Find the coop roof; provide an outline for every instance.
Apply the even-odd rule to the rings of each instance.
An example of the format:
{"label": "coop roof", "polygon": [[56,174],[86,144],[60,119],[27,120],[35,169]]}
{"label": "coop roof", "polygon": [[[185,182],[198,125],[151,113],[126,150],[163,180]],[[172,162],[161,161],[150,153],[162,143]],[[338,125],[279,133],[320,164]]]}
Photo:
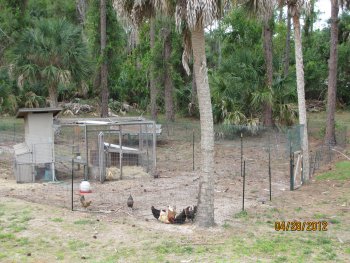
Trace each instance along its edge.
{"label": "coop roof", "polygon": [[30,113],[53,113],[53,116],[55,116],[63,109],[61,108],[51,108],[48,107],[44,108],[23,108],[19,109],[16,115],[16,118],[23,118],[29,114]]}

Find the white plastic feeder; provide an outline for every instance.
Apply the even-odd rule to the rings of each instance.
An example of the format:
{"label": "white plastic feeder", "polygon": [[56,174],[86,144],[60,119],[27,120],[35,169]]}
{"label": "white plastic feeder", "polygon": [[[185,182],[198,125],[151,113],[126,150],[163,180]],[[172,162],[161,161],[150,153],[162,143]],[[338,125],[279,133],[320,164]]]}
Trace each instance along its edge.
{"label": "white plastic feeder", "polygon": [[91,193],[91,186],[89,182],[87,181],[82,181],[80,184],[79,191],[80,189],[80,193]]}

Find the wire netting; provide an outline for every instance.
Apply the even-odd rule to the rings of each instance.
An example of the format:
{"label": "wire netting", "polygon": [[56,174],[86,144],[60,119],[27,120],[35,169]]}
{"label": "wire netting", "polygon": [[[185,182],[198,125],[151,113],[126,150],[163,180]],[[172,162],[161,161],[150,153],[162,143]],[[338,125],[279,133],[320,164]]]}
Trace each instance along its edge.
{"label": "wire netting", "polygon": [[[35,164],[36,181],[42,184],[22,184],[17,191],[6,189],[2,194],[37,202],[69,208],[73,206],[74,210],[101,211],[116,211],[125,205],[127,198],[131,192],[136,200],[143,200],[147,205],[137,212],[149,214],[149,205],[165,203],[170,203],[175,193],[178,203],[187,205],[190,199],[194,205],[197,190],[196,181],[201,166],[200,125],[196,122],[177,123],[161,123],[161,128],[154,141],[150,126],[138,124],[97,126],[91,125],[54,125],[55,137],[54,152],[56,181],[46,175],[48,168],[45,164]],[[303,126],[272,128],[257,126],[215,125],[215,177],[218,184],[218,191],[224,193],[231,185],[240,188],[236,181],[242,174],[242,162],[246,161],[247,199],[257,196],[267,196],[269,189],[269,170],[271,170],[272,190],[288,190],[290,177],[290,159],[291,145],[293,154],[301,149]],[[1,168],[12,171],[14,162],[12,146],[24,141],[24,129],[17,123],[16,129],[8,125],[0,131],[0,156]],[[310,171],[312,175],[324,165],[334,160],[335,153],[330,147],[319,146],[311,148],[310,161]],[[92,192],[85,195],[87,200],[93,200],[87,209],[83,207],[80,198],[80,182],[87,178],[91,184]],[[346,144],[346,128],[341,134]],[[109,180],[102,184],[101,176]],[[239,190],[231,193],[229,198],[233,201],[231,194],[238,194]],[[156,175],[160,177],[158,181],[152,178]],[[152,150],[156,142],[156,153]],[[100,163],[104,170],[101,172]]]}

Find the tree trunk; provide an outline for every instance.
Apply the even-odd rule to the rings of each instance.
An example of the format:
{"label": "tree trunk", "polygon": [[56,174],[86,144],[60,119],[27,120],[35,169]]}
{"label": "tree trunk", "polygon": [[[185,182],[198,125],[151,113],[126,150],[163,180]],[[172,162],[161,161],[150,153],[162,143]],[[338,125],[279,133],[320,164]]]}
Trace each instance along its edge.
{"label": "tree trunk", "polygon": [[85,24],[86,15],[87,5],[86,0],[76,0],[76,9],[78,21],[83,25]]}
{"label": "tree trunk", "polygon": [[325,139],[325,143],[329,145],[336,145],[335,130],[335,118],[336,100],[337,78],[337,71],[338,55],[337,51],[338,47],[338,17],[339,7],[338,0],[331,0],[331,35],[330,52],[329,65],[328,86],[327,109],[327,122]]}
{"label": "tree trunk", "polygon": [[295,54],[296,66],[297,88],[298,101],[299,119],[299,124],[303,126],[302,133],[303,131],[302,137],[303,165],[303,177],[305,183],[309,180],[309,161],[308,138],[307,119],[306,110],[305,95],[305,91],[304,84],[305,86],[304,77],[303,60],[302,47],[302,43],[300,31],[300,24],[299,17],[295,15],[293,18],[294,29],[295,41]]}
{"label": "tree trunk", "polygon": [[286,44],[285,48],[284,65],[284,77],[287,77],[289,72],[290,54],[290,47],[291,29],[291,17],[288,11],[287,22],[287,29]]}
{"label": "tree trunk", "polygon": [[[272,30],[269,23],[265,23],[263,27],[263,35],[264,57],[265,61],[266,77],[266,84],[270,91],[272,92],[273,75],[273,64],[272,57],[273,59],[272,42]],[[263,125],[269,127],[273,126],[272,110],[272,106],[270,102],[264,102],[263,105]]]}
{"label": "tree trunk", "polygon": [[50,105],[51,108],[55,108],[58,107],[58,99],[57,90],[57,86],[53,85],[50,85],[48,91],[49,91]]}
{"label": "tree trunk", "polygon": [[[218,59],[218,63],[217,68],[219,69],[221,65],[222,61],[222,50],[221,41],[222,29],[220,21],[218,23],[218,30],[220,35],[218,36],[217,37],[217,43]],[[217,36],[217,33],[216,34]]]}
{"label": "tree trunk", "polygon": [[164,45],[164,60],[165,66],[164,77],[164,81],[165,91],[164,89],[165,97],[165,101],[166,117],[167,121],[174,122],[175,120],[174,102],[173,97],[173,82],[171,74],[171,56],[172,48],[171,37],[169,28],[165,28]]}
{"label": "tree trunk", "polygon": [[192,77],[192,84],[191,97],[191,101],[188,107],[189,115],[192,116],[195,114],[195,111],[197,107],[197,91],[195,75],[194,65],[193,64]]}
{"label": "tree trunk", "polygon": [[306,15],[304,27],[304,31],[305,37],[309,37],[310,33],[312,33],[313,29],[313,25],[314,9],[315,0],[310,0],[310,12]]}
{"label": "tree trunk", "polygon": [[108,81],[107,79],[108,75],[108,71],[106,57],[105,51],[106,45],[106,0],[100,0],[100,31],[101,29],[100,35],[101,55],[102,59],[101,72],[101,89],[100,87],[101,93],[101,117],[108,117],[108,99],[109,95],[108,86]]}
{"label": "tree trunk", "polygon": [[[152,120],[156,121],[157,119],[157,97],[158,93],[157,86],[154,74],[155,74],[155,69],[153,63],[152,63],[150,67],[150,96],[151,116]],[[150,48],[152,52],[155,46],[155,29],[154,18],[151,18],[150,25]]]}
{"label": "tree trunk", "polygon": [[194,63],[194,70],[196,79],[200,116],[201,138],[201,176],[199,185],[198,204],[198,212],[196,218],[196,224],[202,227],[214,226],[214,138],[213,119],[210,90],[208,79],[206,59],[204,29],[202,26],[197,26],[197,28],[193,30],[191,35]]}

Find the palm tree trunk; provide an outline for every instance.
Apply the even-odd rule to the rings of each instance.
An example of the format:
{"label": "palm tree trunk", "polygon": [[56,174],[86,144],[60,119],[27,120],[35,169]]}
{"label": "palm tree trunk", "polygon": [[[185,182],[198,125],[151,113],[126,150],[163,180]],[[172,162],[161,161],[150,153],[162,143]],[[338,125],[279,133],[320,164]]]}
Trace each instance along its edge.
{"label": "palm tree trunk", "polygon": [[313,25],[314,9],[315,0],[310,0],[310,11],[306,16],[304,26],[304,31],[305,37],[309,37],[310,33],[312,33],[313,29]]}
{"label": "palm tree trunk", "polygon": [[327,110],[327,122],[325,139],[325,143],[329,145],[336,145],[335,130],[335,116],[336,100],[337,78],[337,74],[338,52],[337,54],[338,46],[338,17],[339,7],[338,0],[331,0],[331,39],[329,64],[328,87]]}
{"label": "palm tree trunk", "polygon": [[279,11],[278,22],[282,22],[283,18],[283,8],[282,4],[279,8],[279,9],[278,13]]}
{"label": "palm tree trunk", "polygon": [[78,21],[83,25],[85,24],[86,16],[87,5],[86,0],[76,0],[76,9]]}
{"label": "palm tree trunk", "polygon": [[107,79],[108,75],[108,71],[106,57],[105,53],[106,43],[106,0],[100,0],[100,31],[101,29],[100,35],[101,55],[102,59],[101,72],[101,83],[100,81],[101,87],[101,117],[108,117],[108,99],[109,95],[108,88],[108,81]]}
{"label": "palm tree trunk", "polygon": [[171,59],[172,46],[169,28],[165,28],[164,47],[164,60],[165,64],[164,81],[165,91],[164,89],[165,101],[166,117],[167,121],[174,122],[175,120],[174,102],[173,97],[173,82],[171,74],[171,62],[170,57]]}
{"label": "palm tree trunk", "polygon": [[305,90],[304,73],[303,64],[302,43],[300,29],[300,23],[298,15],[294,15],[293,18],[294,29],[295,41],[295,54],[296,66],[297,88],[298,101],[299,119],[299,124],[303,126],[302,142],[303,160],[303,178],[306,183],[309,179],[309,159],[308,140],[307,117],[306,113]]}
{"label": "palm tree trunk", "polygon": [[[157,97],[158,93],[157,86],[155,78],[155,69],[152,62],[150,69],[150,96],[151,116],[152,120],[157,120]],[[155,46],[155,27],[154,18],[151,18],[150,25],[150,48],[152,52]]]}
{"label": "palm tree trunk", "polygon": [[191,36],[194,61],[194,70],[196,78],[200,116],[201,138],[201,177],[199,185],[198,208],[198,212],[196,218],[196,223],[202,227],[206,227],[214,225],[214,140],[213,119],[210,90],[208,79],[206,59],[204,29],[202,26],[197,26],[197,28],[193,30]]}
{"label": "palm tree trunk", "polygon": [[195,112],[197,105],[197,93],[196,80],[195,76],[196,78],[194,67],[194,65],[193,64],[192,81],[191,99],[191,101],[188,108],[189,114],[191,116],[192,116],[196,113]]}
{"label": "palm tree trunk", "polygon": [[[273,64],[272,57],[273,59],[272,42],[272,30],[269,24],[270,23],[264,23],[263,30],[263,36],[264,56],[265,60],[266,78],[266,82],[267,86],[271,91],[272,89],[273,77]],[[273,126],[272,109],[272,105],[268,102],[264,102],[263,105],[263,113],[264,111],[263,120],[263,125],[269,127]]]}
{"label": "palm tree trunk", "polygon": [[48,89],[49,93],[50,102],[50,106],[51,108],[55,108],[58,107],[58,102],[57,87],[54,85],[50,85]]}
{"label": "palm tree trunk", "polygon": [[286,44],[285,48],[284,65],[284,77],[288,77],[287,76],[289,72],[290,54],[290,47],[291,29],[291,17],[288,11],[287,22],[287,29]]}

